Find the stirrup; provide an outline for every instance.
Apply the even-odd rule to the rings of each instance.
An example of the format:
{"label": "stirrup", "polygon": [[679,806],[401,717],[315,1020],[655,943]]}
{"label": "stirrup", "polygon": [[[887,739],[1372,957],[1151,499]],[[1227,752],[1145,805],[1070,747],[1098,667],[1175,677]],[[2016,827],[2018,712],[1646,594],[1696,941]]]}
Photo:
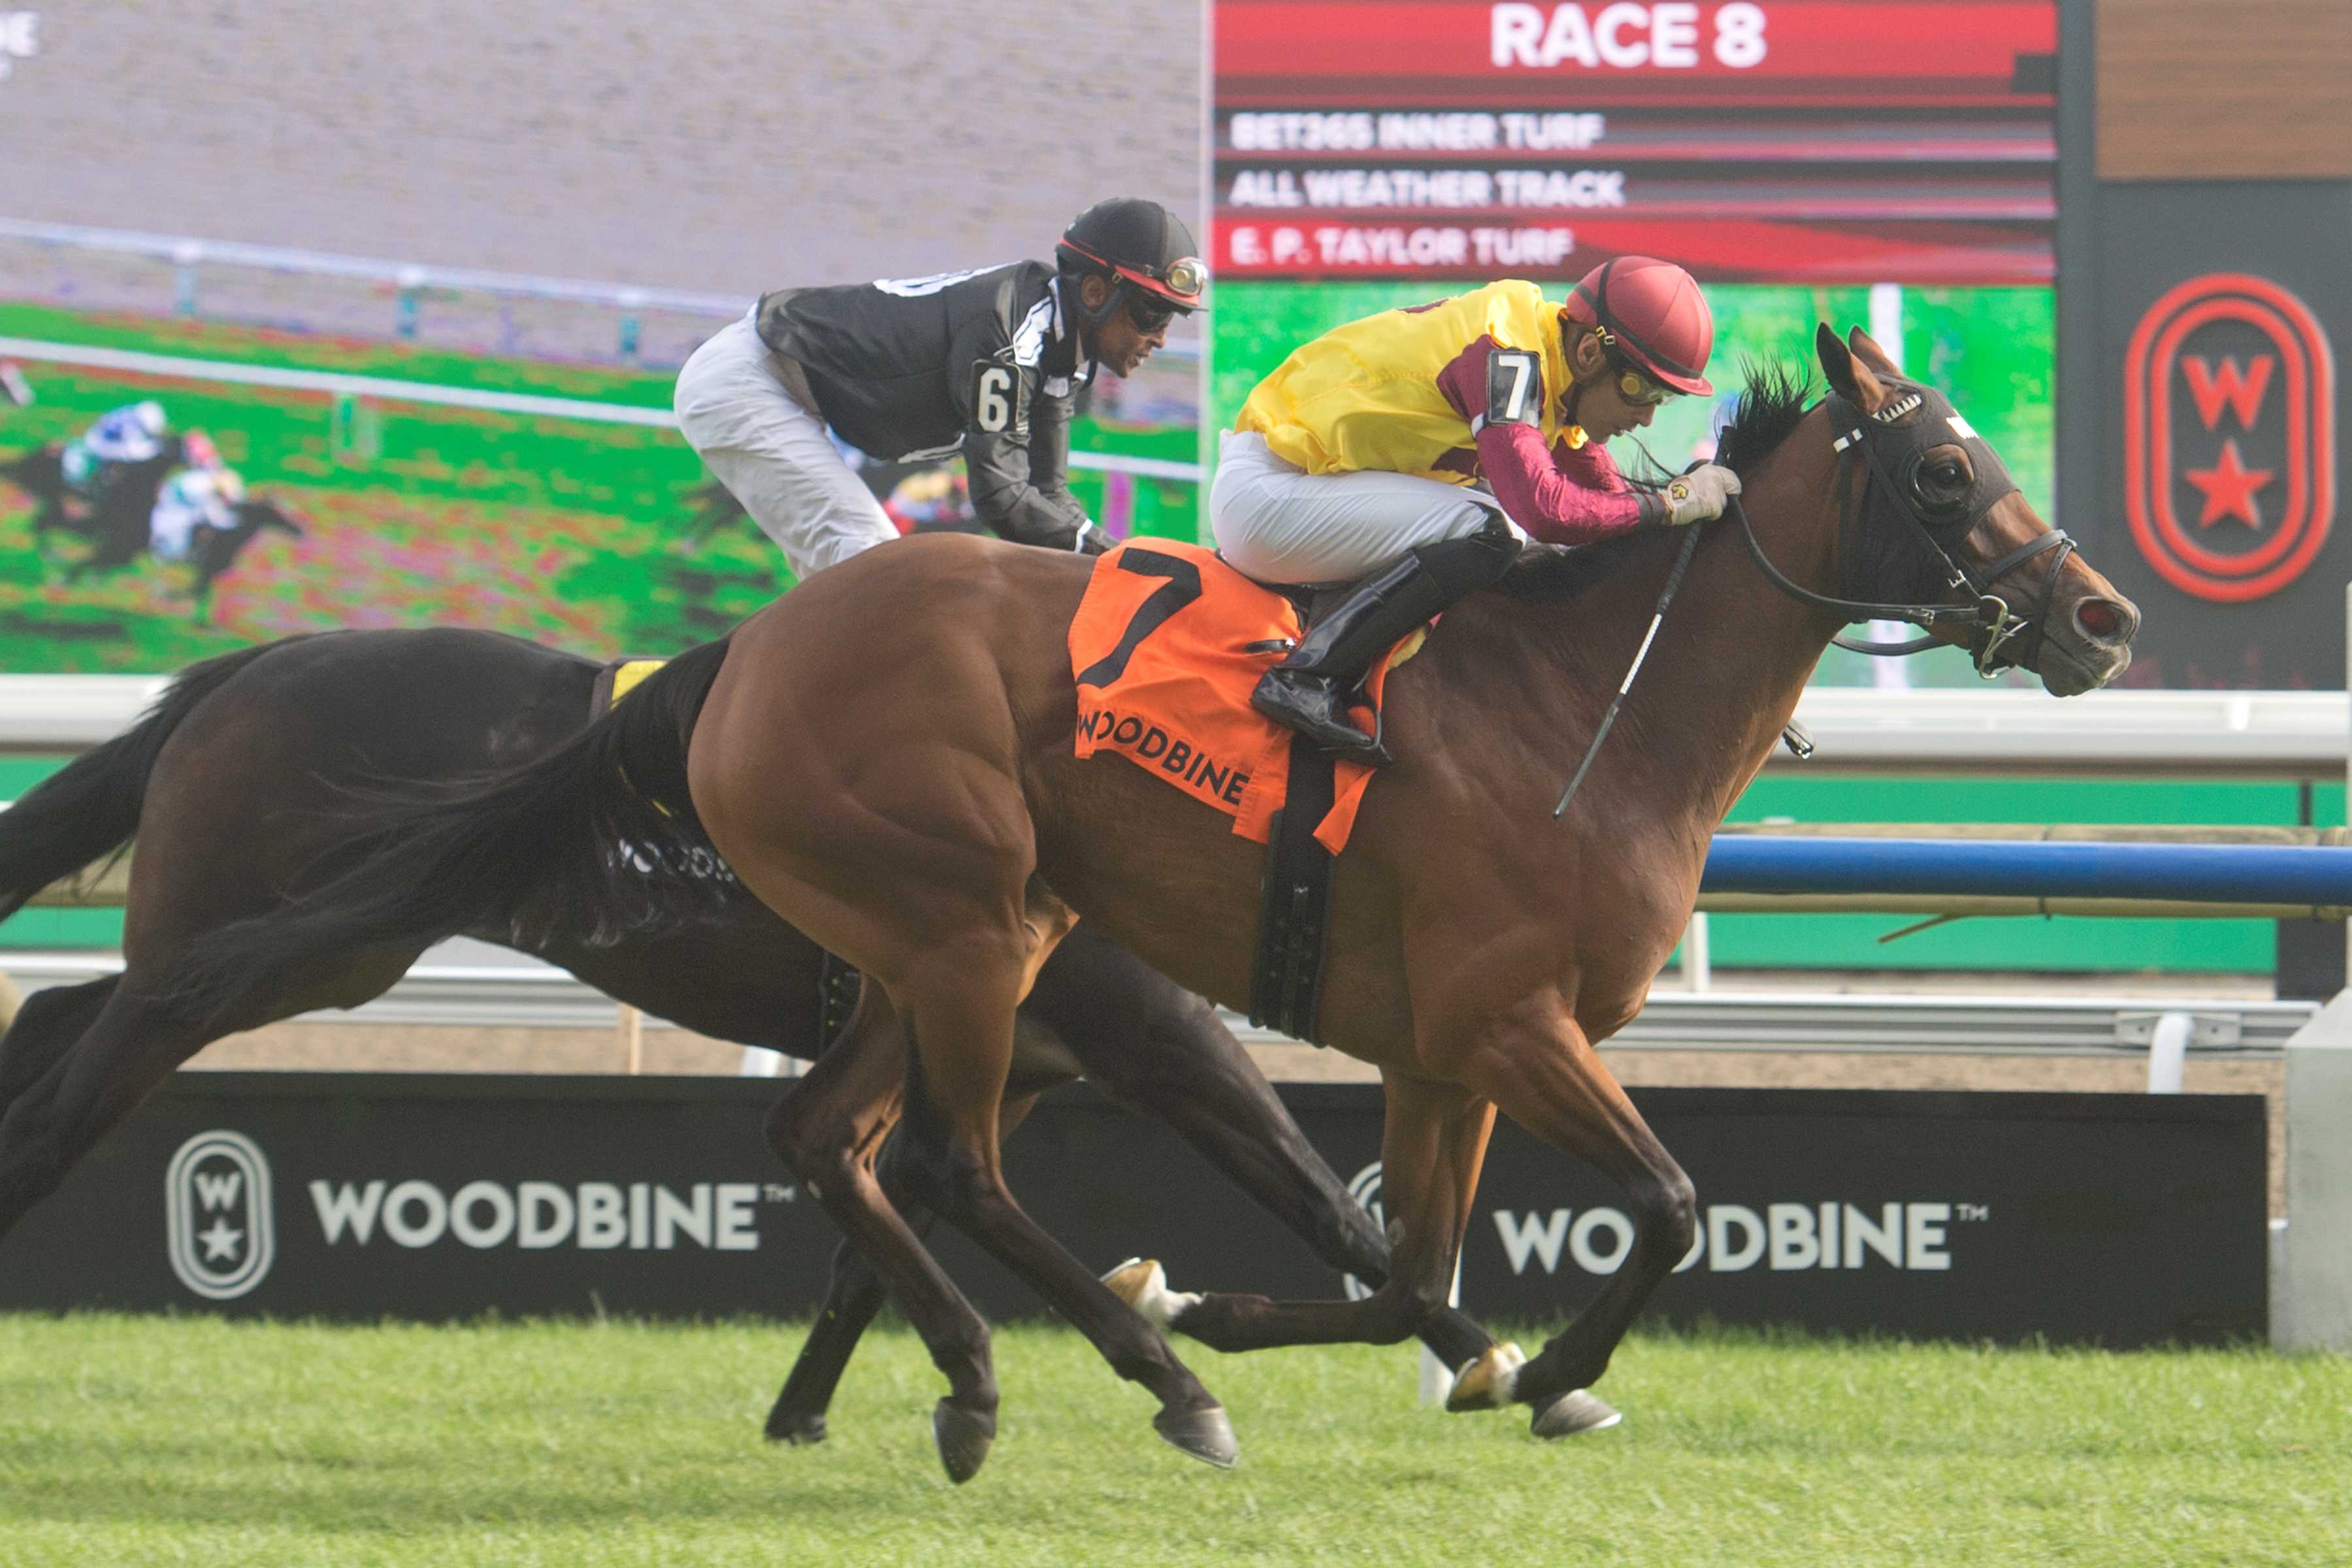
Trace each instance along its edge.
{"label": "stirrup", "polygon": [[1346,709],[1334,679],[1310,670],[1278,666],[1266,671],[1252,693],[1251,703],[1255,710],[1303,734],[1336,757],[1378,768],[1394,761],[1377,731],[1369,734],[1339,716]]}

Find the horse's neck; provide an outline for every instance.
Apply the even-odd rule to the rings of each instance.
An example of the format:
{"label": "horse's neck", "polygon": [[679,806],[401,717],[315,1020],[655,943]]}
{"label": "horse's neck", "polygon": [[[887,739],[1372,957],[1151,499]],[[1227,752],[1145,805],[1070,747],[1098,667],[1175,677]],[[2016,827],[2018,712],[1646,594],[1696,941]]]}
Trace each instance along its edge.
{"label": "horse's neck", "polygon": [[[1714,524],[1699,546],[1596,766],[1596,778],[1612,773],[1637,774],[1641,798],[1711,833],[1769,754],[1834,629],[1824,617],[1775,591],[1756,569],[1732,521]],[[1524,729],[1564,783],[1588,743],[1601,712],[1640,648],[1683,536],[1673,531],[1638,545],[1639,554],[1596,586],[1566,602],[1515,601],[1505,613],[1524,684],[1514,697]],[[1832,468],[1802,455],[1812,446],[1801,431],[1759,468],[1743,498],[1765,548],[1777,565],[1802,584],[1828,587],[1836,556],[1835,504],[1828,499]]]}

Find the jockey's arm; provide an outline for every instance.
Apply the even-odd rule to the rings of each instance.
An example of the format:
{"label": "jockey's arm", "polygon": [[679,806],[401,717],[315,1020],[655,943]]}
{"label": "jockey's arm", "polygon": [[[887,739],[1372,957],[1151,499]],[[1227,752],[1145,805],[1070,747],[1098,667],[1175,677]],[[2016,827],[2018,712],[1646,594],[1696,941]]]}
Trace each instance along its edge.
{"label": "jockey's arm", "polygon": [[1454,408],[1472,423],[1480,468],[1507,515],[1533,538],[1551,543],[1585,544],[1621,535],[1644,523],[1663,520],[1665,507],[1657,498],[1631,490],[1604,450],[1593,443],[1571,450],[1563,437],[1559,452],[1546,447],[1533,414],[1556,389],[1538,387],[1534,397],[1520,400],[1528,416],[1517,419],[1490,418],[1488,359],[1500,346],[1484,335],[1465,348],[1439,375],[1440,388]]}
{"label": "jockey's arm", "polygon": [[1030,404],[1026,426],[992,431],[968,426],[963,440],[971,501],[979,520],[1001,536],[1018,542],[1064,550],[1077,549],[1092,531],[1087,512],[1066,487],[1070,409],[1068,399],[1037,395]]}
{"label": "jockey's arm", "polygon": [[1010,322],[991,315],[971,321],[950,346],[950,395],[965,426],[962,442],[971,499],[977,519],[999,536],[1018,542],[1066,550],[1078,547],[1092,533],[1086,512],[1066,489],[1069,400],[1046,395],[1035,365],[1016,363]]}

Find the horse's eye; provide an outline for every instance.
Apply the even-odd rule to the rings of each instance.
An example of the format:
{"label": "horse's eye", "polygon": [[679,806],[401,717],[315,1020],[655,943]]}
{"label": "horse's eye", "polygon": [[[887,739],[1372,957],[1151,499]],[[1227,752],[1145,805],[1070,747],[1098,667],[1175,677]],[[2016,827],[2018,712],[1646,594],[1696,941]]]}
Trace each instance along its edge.
{"label": "horse's eye", "polygon": [[1948,502],[1957,500],[1968,488],[1971,478],[1966,465],[1955,458],[1948,457],[1930,460],[1920,469],[1916,487],[1924,499]]}

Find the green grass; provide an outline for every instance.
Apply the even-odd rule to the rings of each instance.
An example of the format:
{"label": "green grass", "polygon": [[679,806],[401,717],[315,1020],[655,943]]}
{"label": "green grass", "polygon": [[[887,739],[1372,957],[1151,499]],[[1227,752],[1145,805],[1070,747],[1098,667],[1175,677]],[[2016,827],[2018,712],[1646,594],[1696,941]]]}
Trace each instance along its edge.
{"label": "green grass", "polygon": [[1223,1475],[1181,1458],[1151,1436],[1148,1398],[1117,1382],[1071,1333],[1018,1326],[997,1336],[1003,1429],[989,1466],[968,1489],[950,1488],[931,1454],[927,1418],[939,1379],[903,1330],[874,1335],[836,1405],[833,1441],[814,1451],[769,1447],[758,1426],[801,1331],[778,1327],[552,1323],[357,1329],[93,1316],[0,1320],[0,1563],[601,1564],[1314,1563],[2319,1563],[2352,1561],[2352,1361],[2252,1352],[2116,1354],[1822,1342],[1742,1336],[1636,1338],[1621,1354],[1605,1391],[1629,1412],[1622,1427],[1554,1447],[1532,1442],[1518,1414],[1448,1417],[1411,1404],[1412,1351],[1345,1348],[1226,1359],[1192,1346],[1185,1353],[1232,1411],[1244,1447],[1241,1468]]}

